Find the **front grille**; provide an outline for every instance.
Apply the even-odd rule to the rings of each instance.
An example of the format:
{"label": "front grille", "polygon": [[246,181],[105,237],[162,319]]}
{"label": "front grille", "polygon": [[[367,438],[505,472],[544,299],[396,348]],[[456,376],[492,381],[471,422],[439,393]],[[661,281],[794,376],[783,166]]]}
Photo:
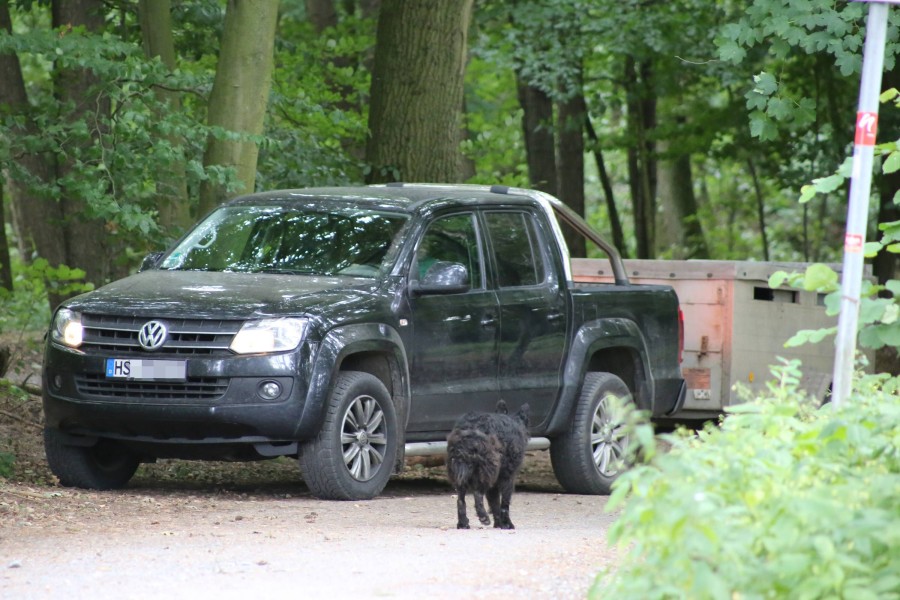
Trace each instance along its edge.
{"label": "front grille", "polygon": [[112,380],[107,378],[102,374],[85,374],[74,377],[79,395],[87,399],[100,399],[108,401],[118,400],[123,402],[164,400],[168,402],[203,402],[215,400],[223,396],[227,389],[229,380],[225,378],[203,377],[192,377],[183,382],[153,382]]}
{"label": "front grille", "polygon": [[142,326],[149,321],[156,320],[164,322],[168,330],[167,340],[161,349],[153,353],[157,356],[173,355],[184,356],[203,356],[230,355],[229,346],[234,336],[244,322],[237,320],[224,320],[178,319],[143,317],[125,317],[90,314],[83,314],[82,319],[84,334],[82,350],[94,354],[107,354],[140,353],[145,352],[138,343],[138,334]]}

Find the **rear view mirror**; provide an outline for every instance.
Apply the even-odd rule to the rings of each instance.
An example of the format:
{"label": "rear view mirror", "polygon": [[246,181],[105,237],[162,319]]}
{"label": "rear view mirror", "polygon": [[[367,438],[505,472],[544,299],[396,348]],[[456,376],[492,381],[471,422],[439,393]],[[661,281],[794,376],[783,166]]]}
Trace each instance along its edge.
{"label": "rear view mirror", "polygon": [[468,269],[460,263],[439,261],[430,266],[420,281],[411,281],[410,288],[412,293],[417,295],[430,294],[449,294],[464,293],[470,290]]}
{"label": "rear view mirror", "polygon": [[149,269],[155,268],[158,264],[164,252],[154,252],[147,255],[143,260],[137,272],[142,272]]}

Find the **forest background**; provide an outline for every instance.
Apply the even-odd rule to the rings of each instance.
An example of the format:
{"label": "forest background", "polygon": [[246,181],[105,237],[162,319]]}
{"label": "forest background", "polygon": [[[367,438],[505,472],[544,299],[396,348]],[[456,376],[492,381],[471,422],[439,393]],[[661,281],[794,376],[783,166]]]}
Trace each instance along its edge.
{"label": "forest background", "polygon": [[[558,196],[609,237],[625,257],[840,262],[866,9],[865,3],[805,0],[0,0],[0,190],[3,202],[0,253],[0,333],[17,328],[43,328],[58,301],[134,271],[147,253],[165,248],[193,222],[226,198],[251,190],[396,181],[463,182],[533,187]],[[900,152],[900,110],[887,101],[879,125],[878,165],[873,193],[867,251],[879,282],[897,278],[900,231]],[[892,11],[883,88],[899,87],[897,11]]]}

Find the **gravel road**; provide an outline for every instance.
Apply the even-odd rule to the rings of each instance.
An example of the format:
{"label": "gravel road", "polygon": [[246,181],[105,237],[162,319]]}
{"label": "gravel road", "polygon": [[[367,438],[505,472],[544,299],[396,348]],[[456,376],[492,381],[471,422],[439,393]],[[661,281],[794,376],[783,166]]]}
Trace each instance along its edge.
{"label": "gravel road", "polygon": [[365,502],[323,502],[312,497],[294,473],[265,483],[227,485],[158,479],[152,472],[137,477],[127,489],[115,492],[89,492],[62,488],[0,483],[0,597],[5,599],[58,598],[126,599],[131,598],[258,598],[266,594],[304,598],[584,598],[599,570],[613,566],[620,551],[607,545],[606,532],[614,517],[602,511],[607,498],[564,494],[530,465],[544,458],[529,456],[512,505],[513,532],[480,527],[470,507],[471,530],[455,530],[455,498],[444,480],[432,474],[394,479],[380,498]]}

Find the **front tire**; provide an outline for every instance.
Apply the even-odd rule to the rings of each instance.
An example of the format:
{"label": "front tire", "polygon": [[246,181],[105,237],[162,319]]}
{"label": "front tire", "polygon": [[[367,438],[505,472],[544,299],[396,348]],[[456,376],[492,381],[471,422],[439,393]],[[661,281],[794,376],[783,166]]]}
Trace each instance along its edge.
{"label": "front tire", "polygon": [[117,489],[125,486],[135,473],[140,463],[140,457],[117,442],[101,439],[95,446],[80,446],[67,444],[62,433],[55,429],[44,429],[44,446],[49,467],[62,486],[99,490]]}
{"label": "front tire", "polygon": [[567,492],[576,494],[609,495],[613,483],[626,468],[625,455],[629,441],[621,414],[616,408],[615,397],[627,404],[632,402],[632,395],[626,384],[618,377],[609,373],[588,373],[585,378],[569,429],[551,442],[551,463],[558,481]]}
{"label": "front tire", "polygon": [[302,445],[299,454],[299,463],[305,482],[315,496],[322,499],[341,500],[368,500],[381,493],[389,480],[397,455],[398,433],[396,417],[391,396],[381,381],[373,375],[363,372],[346,371],[339,374],[328,406],[324,422],[317,437]]}

